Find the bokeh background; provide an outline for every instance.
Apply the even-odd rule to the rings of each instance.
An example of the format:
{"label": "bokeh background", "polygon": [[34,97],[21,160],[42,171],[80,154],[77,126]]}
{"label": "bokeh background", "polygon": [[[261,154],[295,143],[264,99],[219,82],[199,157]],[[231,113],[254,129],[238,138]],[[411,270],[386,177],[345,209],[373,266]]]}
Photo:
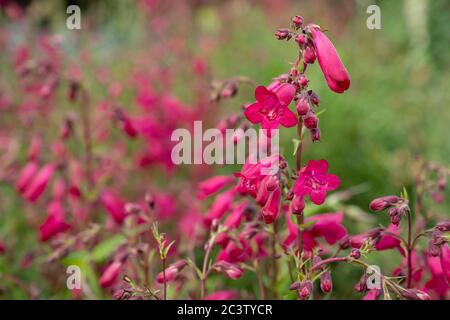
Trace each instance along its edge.
{"label": "bokeh background", "polygon": [[[296,54],[295,43],[277,41],[273,35],[276,28],[286,26],[291,16],[301,14],[307,23],[313,22],[322,26],[336,47],[352,78],[351,89],[341,96],[328,90],[318,65],[314,65],[309,72],[312,87],[319,95],[326,110],[321,116],[322,142],[306,146],[305,159],[328,159],[332,171],[341,177],[343,189],[358,186],[361,191],[347,202],[365,210],[374,197],[387,194],[398,194],[405,185],[412,195],[418,159],[428,159],[450,166],[450,67],[450,2],[446,0],[404,0],[400,1],[352,0],[338,1],[330,0],[292,1],[286,0],[174,1],[124,1],[120,0],[96,1],[41,1],[2,1],[0,44],[0,81],[3,91],[15,96],[11,53],[17,44],[30,43],[38,33],[59,34],[65,55],[76,62],[84,58],[83,72],[92,75],[104,70],[107,82],[121,82],[132,68],[150,63],[171,70],[172,94],[184,103],[191,104],[197,94],[192,88],[191,66],[205,70],[202,89],[207,96],[210,81],[241,75],[263,84],[269,83],[273,77],[287,71]],[[20,265],[24,256],[37,245],[36,235],[23,217],[20,197],[6,179],[0,183],[0,235],[14,250],[6,256],[0,256],[0,278],[7,274],[15,276],[0,280],[0,298],[23,298],[27,296],[20,283],[31,283],[40,290],[40,298],[67,298],[67,293],[55,291],[38,276],[39,265],[24,270]],[[352,268],[339,268],[334,276],[336,288],[340,288],[335,298],[355,298],[351,288],[360,275]],[[223,115],[239,111],[242,104],[253,99],[253,87],[243,85],[235,99],[224,101],[216,112]],[[27,126],[11,123],[8,111],[0,111],[0,130],[21,135],[47,122]],[[68,30],[65,26],[66,8],[69,3],[79,4],[82,14],[82,30]],[[369,30],[365,24],[369,14],[365,11],[371,3],[381,7],[381,30]],[[167,184],[166,174],[151,166],[144,175],[132,175],[132,181],[151,179],[162,188]],[[385,269],[391,269],[401,261],[397,253],[383,253],[383,257],[375,255],[374,259]],[[88,84],[94,100],[103,97],[107,90],[91,76]],[[134,95],[123,94],[118,102],[126,111],[133,112],[135,106]],[[291,156],[293,131],[286,130],[282,136],[282,149]],[[450,207],[447,202],[437,206],[436,214],[448,219]],[[354,232],[365,229],[365,222],[354,220],[346,226]],[[239,166],[214,167],[214,172],[229,173],[239,170]],[[168,178],[177,181],[187,178],[182,172]],[[380,215],[369,223],[387,223]],[[57,108],[70,108],[61,104]]]}

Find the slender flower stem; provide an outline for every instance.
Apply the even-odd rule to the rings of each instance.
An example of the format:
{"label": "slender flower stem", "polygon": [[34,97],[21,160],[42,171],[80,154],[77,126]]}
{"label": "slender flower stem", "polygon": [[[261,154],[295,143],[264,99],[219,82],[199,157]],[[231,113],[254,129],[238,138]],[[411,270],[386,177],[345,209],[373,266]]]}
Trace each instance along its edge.
{"label": "slender flower stem", "polygon": [[214,242],[212,241],[208,241],[208,245],[207,246],[205,255],[203,263],[202,271],[201,284],[201,299],[204,299],[206,292],[206,279],[209,272],[208,270],[209,258],[213,245]]}
{"label": "slender flower stem", "polygon": [[[302,132],[303,128],[302,117],[299,116],[298,120],[297,129],[297,135],[300,142],[299,143],[296,152],[296,173],[298,174],[301,168],[302,152],[303,141],[302,140]],[[301,214],[297,216],[297,222],[299,231],[297,240],[298,256],[301,257],[303,250],[303,235],[302,226],[304,223],[304,219],[303,214]]]}
{"label": "slender flower stem", "polygon": [[167,300],[167,290],[166,273],[165,274],[166,266],[166,260],[164,257],[162,260],[162,265],[163,271],[162,269],[163,277],[163,299],[166,300]]}
{"label": "slender flower stem", "polygon": [[[314,265],[310,270],[312,272],[316,270],[325,265],[327,265],[331,263],[340,262],[345,262],[355,264],[362,266],[367,269],[371,266],[370,265],[362,260],[356,259],[349,257],[333,257],[321,261]],[[389,279],[388,279],[382,274],[378,274],[387,285],[397,294],[398,298],[402,299],[402,296],[400,291],[402,288],[397,284]]]}
{"label": "slender flower stem", "polygon": [[412,274],[412,250],[413,252],[412,243],[412,222],[411,211],[409,210],[407,211],[408,223],[408,229],[407,250],[407,255],[408,253],[407,260],[407,288],[411,288]]}
{"label": "slender flower stem", "polygon": [[274,295],[274,298],[277,299],[278,297],[278,293],[276,289],[275,290],[276,286],[278,277],[278,269],[277,256],[276,249],[277,237],[276,239],[277,233],[277,221],[275,221],[273,225],[272,249],[272,287]]}
{"label": "slender flower stem", "polygon": [[266,298],[266,292],[259,268],[258,260],[256,258],[254,261],[255,274],[257,278],[259,290],[261,300],[265,300]]}

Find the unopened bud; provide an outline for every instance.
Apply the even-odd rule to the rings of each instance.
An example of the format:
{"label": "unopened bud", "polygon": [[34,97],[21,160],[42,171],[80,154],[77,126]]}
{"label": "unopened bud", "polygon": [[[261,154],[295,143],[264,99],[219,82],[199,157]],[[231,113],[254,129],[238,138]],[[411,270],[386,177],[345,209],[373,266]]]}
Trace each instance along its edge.
{"label": "unopened bud", "polygon": [[327,271],[323,273],[320,278],[320,284],[321,288],[324,293],[330,293],[332,290],[332,280],[331,275],[329,271]]}
{"label": "unopened bud", "polygon": [[285,39],[289,41],[292,36],[289,31],[288,29],[282,28],[283,29],[278,29],[275,35],[278,40],[283,40]]}
{"label": "unopened bud", "polygon": [[310,130],[310,131],[312,142],[320,141],[321,137],[321,132],[319,128],[314,128]]}
{"label": "unopened bud", "polygon": [[298,290],[298,295],[301,300],[307,300],[310,296],[313,288],[312,283],[310,280],[304,280],[306,281],[302,281],[300,288]]}
{"label": "unopened bud", "polygon": [[145,196],[145,201],[148,206],[151,209],[149,210],[154,210],[155,208],[155,198],[152,194],[148,193]]}
{"label": "unopened bud", "polygon": [[292,20],[292,22],[296,28],[297,29],[298,29],[302,26],[303,22],[303,17],[298,15],[296,15]]}
{"label": "unopened bud", "polygon": [[295,196],[292,201],[291,204],[291,212],[296,215],[300,215],[302,214],[305,207],[305,202],[303,198],[299,196]]}
{"label": "unopened bud", "polygon": [[299,79],[298,78],[298,82],[301,87],[305,87],[307,86],[309,81],[305,75],[301,75]]}
{"label": "unopened bud", "polygon": [[298,115],[303,116],[304,116],[309,112],[310,108],[309,104],[307,100],[303,98],[299,99],[296,105],[296,108]]}
{"label": "unopened bud", "polygon": [[310,129],[317,128],[319,120],[317,116],[314,113],[310,112],[303,118],[303,124],[304,124],[306,128]]}
{"label": "unopened bud", "polygon": [[401,292],[402,297],[409,300],[431,300],[430,296],[426,293],[420,290],[416,289],[406,289]]}
{"label": "unopened bud", "polygon": [[307,43],[307,39],[305,35],[304,34],[300,34],[295,37],[295,40],[300,47],[302,47]]}
{"label": "unopened bud", "polygon": [[314,49],[312,46],[307,46],[303,54],[303,59],[306,64],[312,64],[315,62],[316,56]]}
{"label": "unopened bud", "polygon": [[402,199],[396,196],[385,196],[383,197],[377,198],[372,201],[369,206],[372,211],[378,212],[384,210],[389,207],[397,203]]}
{"label": "unopened bud", "polygon": [[355,259],[359,259],[361,256],[360,250],[358,249],[353,249],[351,252],[350,256]]}

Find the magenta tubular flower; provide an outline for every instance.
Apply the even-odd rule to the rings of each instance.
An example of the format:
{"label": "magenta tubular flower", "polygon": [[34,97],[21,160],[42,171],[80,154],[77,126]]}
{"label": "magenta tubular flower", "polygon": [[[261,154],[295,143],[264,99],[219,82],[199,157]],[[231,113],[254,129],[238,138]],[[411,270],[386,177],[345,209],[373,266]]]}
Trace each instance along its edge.
{"label": "magenta tubular flower", "polygon": [[185,260],[180,260],[169,266],[165,269],[165,272],[160,272],[157,276],[157,282],[160,284],[164,283],[164,273],[165,273],[165,279],[167,283],[172,282],[183,268],[188,264]]}
{"label": "magenta tubular flower", "polygon": [[378,298],[382,293],[382,291],[378,289],[370,289],[367,294],[361,299],[363,300],[377,300]]}
{"label": "magenta tubular flower", "polygon": [[328,174],[328,164],[326,160],[320,160],[318,161],[310,160],[306,167],[302,168],[299,173],[299,176],[293,187],[293,191],[297,196],[304,197],[309,194],[312,203],[319,205],[325,201],[327,191],[336,190],[340,184],[340,180],[339,177],[333,174]]}
{"label": "magenta tubular flower", "polygon": [[26,166],[22,169],[19,175],[19,177],[16,183],[16,189],[19,193],[23,193],[29,186],[38,170],[38,166],[36,162],[32,161],[33,162],[28,162]]}
{"label": "magenta tubular flower", "polygon": [[[393,236],[387,234],[383,234],[380,239],[375,245],[375,250],[380,251],[392,249],[398,249],[400,253],[404,256],[405,256],[405,252],[401,245],[401,241],[397,238]],[[398,235],[400,235],[400,231],[399,227],[393,224],[390,224],[386,230],[390,233]]]}
{"label": "magenta tubular flower", "polygon": [[312,28],[313,41],[318,61],[327,83],[331,90],[337,93],[342,93],[348,89],[350,85],[350,76],[342,62],[335,48],[329,39],[316,27]]}
{"label": "magenta tubular flower", "polygon": [[[324,238],[328,244],[332,245],[334,244],[347,235],[347,230],[342,224],[344,216],[342,212],[338,212],[334,213],[328,213],[315,215],[306,219],[305,218],[305,223],[314,222],[312,226],[304,230],[303,235],[303,243],[305,251],[312,251],[317,245],[316,238]],[[286,212],[286,216],[289,233],[283,244],[284,247],[288,247],[294,243],[298,236],[298,226],[292,222],[290,215]]]}
{"label": "magenta tubular flower", "polygon": [[235,195],[235,191],[236,190],[233,189],[226,191],[217,196],[215,200],[212,204],[204,220],[206,225],[209,226],[213,220],[217,219],[221,219],[228,210],[230,210],[233,199]]}
{"label": "magenta tubular flower", "polygon": [[277,187],[277,189],[271,192],[270,193],[269,198],[268,198],[266,203],[262,209],[262,214],[265,224],[269,224],[274,222],[278,214],[280,207],[281,195],[281,191],[279,187]]}
{"label": "magenta tubular flower", "polygon": [[117,279],[121,271],[122,265],[123,264],[119,261],[115,261],[109,265],[103,272],[99,280],[99,283],[102,288],[107,288],[113,285]]}
{"label": "magenta tubular flower", "polygon": [[202,182],[197,186],[199,190],[197,195],[199,199],[203,199],[217,192],[229,184],[234,180],[233,177],[227,176],[216,176],[208,179]]}
{"label": "magenta tubular flower", "polygon": [[48,212],[46,220],[40,225],[39,229],[40,241],[44,242],[48,240],[54,236],[60,233],[67,231],[71,226],[64,221],[64,209],[62,203],[59,201],[52,201],[48,207],[47,212]]}
{"label": "magenta tubular flower", "polygon": [[320,278],[320,284],[321,290],[325,293],[330,293],[332,290],[333,285],[332,282],[331,273],[328,271],[327,271],[323,273]]}
{"label": "magenta tubular flower", "polygon": [[397,203],[401,200],[399,197],[395,196],[386,196],[378,198],[377,198],[372,201],[369,206],[372,211],[378,212],[384,210],[389,207]]}
{"label": "magenta tubular flower", "polygon": [[52,164],[48,164],[39,170],[39,171],[26,189],[24,193],[24,197],[31,202],[35,202],[42,195],[46,188],[55,171],[55,166]]}
{"label": "magenta tubular flower", "polygon": [[0,239],[0,254],[2,254],[6,252],[6,247],[3,241]]}
{"label": "magenta tubular flower", "polygon": [[[255,91],[255,96],[256,102],[248,106],[245,110],[244,114],[251,123],[256,124],[260,123],[262,128],[267,130],[267,135],[271,136],[271,130],[278,128],[280,124],[285,127],[292,127],[296,125],[298,120],[296,116],[288,107],[295,95],[296,91],[295,86],[286,83],[282,84],[272,85],[267,88],[263,86],[258,86]],[[273,89],[269,88],[276,87]]]}
{"label": "magenta tubular flower", "polygon": [[125,204],[125,203],[121,198],[120,199],[116,193],[110,190],[106,190],[102,193],[101,198],[101,202],[106,209],[109,214],[117,224],[122,224],[126,216],[126,213],[124,208]]}
{"label": "magenta tubular flower", "polygon": [[224,290],[222,291],[218,291],[211,294],[205,297],[204,300],[230,300],[237,299],[239,296],[237,292],[232,290]]}

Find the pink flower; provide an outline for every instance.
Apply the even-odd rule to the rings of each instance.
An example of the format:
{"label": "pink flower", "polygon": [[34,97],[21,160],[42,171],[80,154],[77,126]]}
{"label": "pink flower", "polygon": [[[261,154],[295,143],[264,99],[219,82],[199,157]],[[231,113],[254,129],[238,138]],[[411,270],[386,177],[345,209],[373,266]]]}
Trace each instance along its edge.
{"label": "pink flower", "polygon": [[378,289],[372,289],[361,299],[364,300],[377,300],[378,298],[382,293],[382,291]]}
{"label": "pink flower", "polygon": [[40,240],[44,242],[48,240],[59,233],[67,231],[71,226],[64,221],[64,209],[62,203],[59,201],[52,201],[48,207],[47,212],[48,212],[46,220],[41,224],[39,228]]}
{"label": "pink flower", "polygon": [[235,195],[235,190],[231,189],[217,196],[215,200],[211,206],[205,218],[205,224],[209,226],[213,220],[217,219],[221,219],[228,210],[230,210],[233,199]]}
{"label": "pink flower", "polygon": [[[405,251],[404,250],[401,246],[401,241],[397,238],[393,236],[387,234],[383,234],[380,239],[375,245],[375,249],[379,251],[392,249],[394,248],[398,249],[400,253],[404,256],[405,255]],[[388,232],[396,235],[400,235],[400,231],[399,227],[393,224],[392,224],[385,230]]]}
{"label": "pink flower", "polygon": [[172,282],[176,277],[181,270],[188,264],[185,260],[180,260],[171,265],[166,268],[164,273],[160,272],[157,276],[157,282],[160,284],[164,283],[164,275],[165,273],[165,277],[166,283]]}
{"label": "pink flower", "polygon": [[[281,196],[281,191],[279,187],[278,187],[273,191],[268,193],[270,193],[270,194],[263,208],[262,209],[262,214],[265,224],[269,224],[274,222],[278,214],[280,206]],[[264,186],[260,187],[263,188],[267,188]]]}
{"label": "pink flower", "polygon": [[233,181],[233,177],[227,176],[217,176],[210,178],[200,183],[198,186],[199,191],[198,192],[198,197],[199,199],[203,199],[215,193],[232,182]]}
{"label": "pink flower", "polygon": [[230,300],[237,299],[239,295],[238,294],[236,291],[230,290],[224,290],[222,291],[218,291],[209,295],[204,298],[204,300]]}
{"label": "pink flower", "polygon": [[32,161],[33,162],[28,162],[26,166],[22,169],[19,175],[19,177],[16,183],[16,188],[19,193],[23,193],[29,186],[38,169],[38,166],[36,162]]}
{"label": "pink flower", "polygon": [[337,93],[342,93],[348,89],[350,85],[350,76],[342,62],[335,48],[331,42],[317,27],[312,28],[313,41],[319,64],[329,87],[333,91]]}
{"label": "pink flower", "polygon": [[224,273],[230,278],[234,280],[238,279],[243,275],[244,271],[243,269],[238,267],[234,264],[222,260],[217,262],[216,262],[213,267],[213,268],[219,272],[223,272]]}
{"label": "pink flower", "polygon": [[49,182],[53,175],[56,167],[52,164],[48,164],[41,168],[24,192],[24,196],[27,200],[31,202],[35,202],[42,194],[45,190]]}
{"label": "pink flower", "polygon": [[114,284],[120,273],[121,272],[122,264],[120,261],[116,261],[112,263],[103,271],[103,272],[99,280],[99,283],[102,288],[106,288],[109,287]]}
{"label": "pink flower", "polygon": [[122,224],[126,216],[126,213],[124,209],[125,202],[114,192],[111,190],[106,190],[102,193],[101,197],[101,201],[103,205],[106,209],[109,214],[117,224]]}
{"label": "pink flower", "polygon": [[277,129],[280,124],[285,127],[294,127],[297,123],[297,117],[288,107],[295,95],[296,91],[295,87],[289,83],[281,84],[277,83],[267,88],[263,86],[258,86],[255,91],[256,102],[250,105],[246,108],[244,113],[248,120],[254,124],[260,123],[262,128],[267,130],[267,135],[270,136],[272,129]]}
{"label": "pink flower", "polygon": [[[313,226],[307,228],[303,233],[303,241],[305,251],[310,251],[317,246],[316,238],[324,238],[328,244],[332,245],[347,235],[347,230],[342,224],[344,216],[342,212],[319,214],[305,219],[305,223],[313,223]],[[287,247],[296,241],[298,234],[298,226],[292,222],[288,210],[286,213],[289,233],[288,237],[284,240],[283,246]]]}
{"label": "pink flower", "polygon": [[0,254],[2,254],[6,252],[6,247],[3,241],[0,239]]}
{"label": "pink flower", "polygon": [[308,194],[312,202],[318,205],[322,204],[325,200],[327,191],[336,190],[340,184],[340,180],[339,177],[333,174],[328,174],[328,164],[326,160],[314,161],[316,160],[310,160],[306,167],[304,167],[300,170],[298,179],[296,181],[293,187],[293,192],[300,197],[304,197]]}

